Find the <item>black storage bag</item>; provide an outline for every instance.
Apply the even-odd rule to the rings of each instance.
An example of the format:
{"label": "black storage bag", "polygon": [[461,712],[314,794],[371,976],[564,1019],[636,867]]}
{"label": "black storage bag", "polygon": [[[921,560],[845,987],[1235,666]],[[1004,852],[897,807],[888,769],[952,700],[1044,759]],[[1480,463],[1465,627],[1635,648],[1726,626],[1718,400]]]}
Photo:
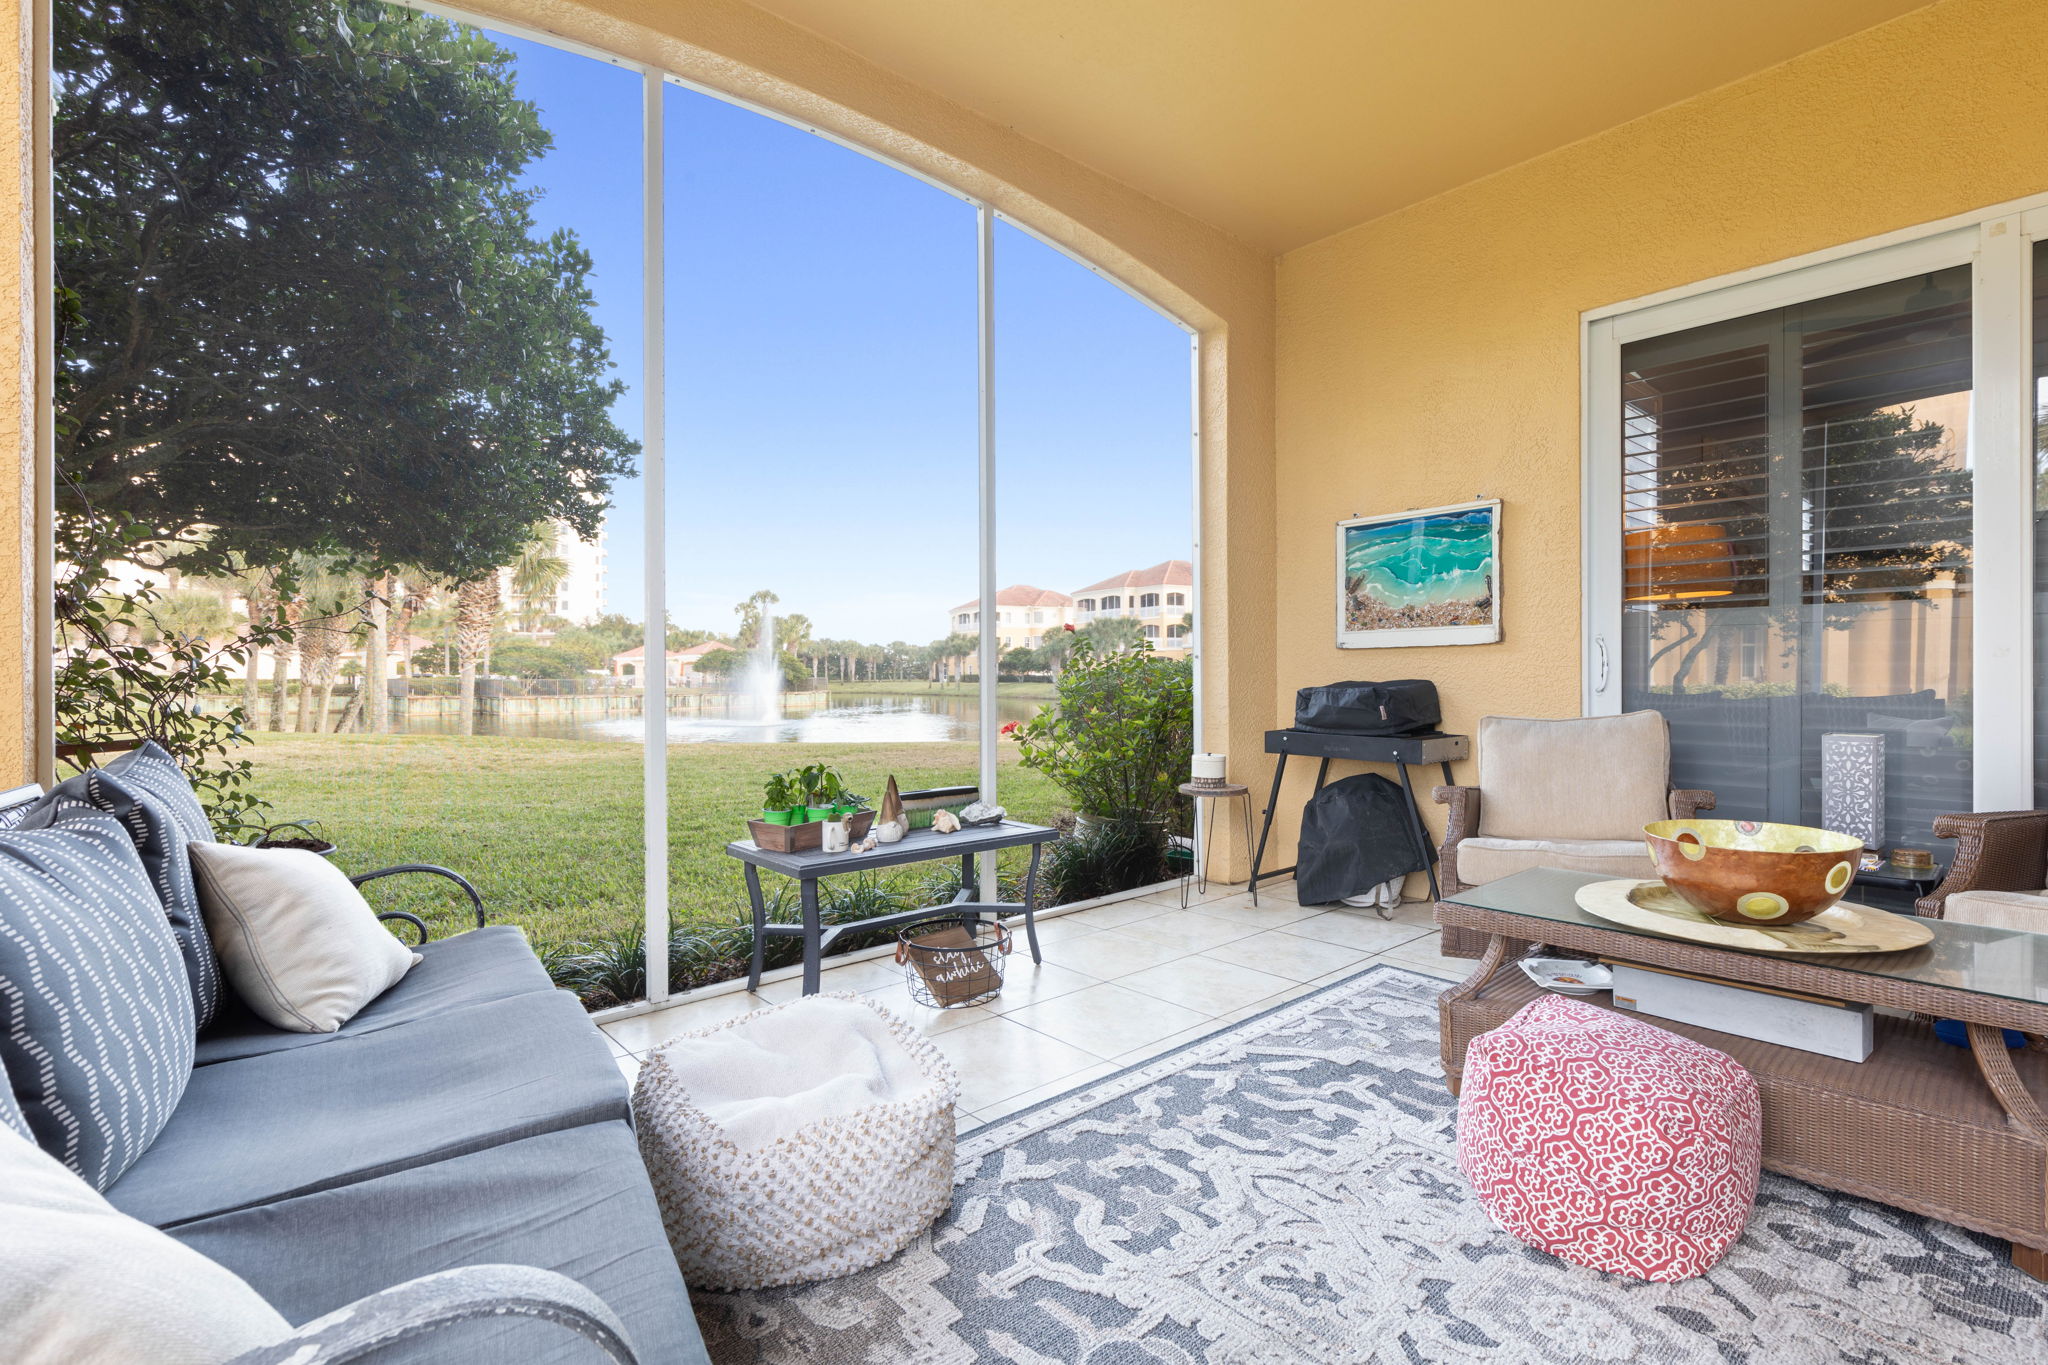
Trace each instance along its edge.
{"label": "black storage bag", "polygon": [[1434,731],[1441,723],[1441,708],[1435,683],[1427,680],[1400,680],[1384,682],[1355,681],[1298,689],[1294,727],[1314,731],[1379,736],[1399,736]]}
{"label": "black storage bag", "polygon": [[1410,824],[1407,798],[1399,785],[1379,774],[1359,774],[1328,784],[1304,805],[1296,871],[1297,899],[1304,905],[1329,903],[1364,892],[1396,876],[1423,870],[1434,857],[1434,848],[1418,847]]}

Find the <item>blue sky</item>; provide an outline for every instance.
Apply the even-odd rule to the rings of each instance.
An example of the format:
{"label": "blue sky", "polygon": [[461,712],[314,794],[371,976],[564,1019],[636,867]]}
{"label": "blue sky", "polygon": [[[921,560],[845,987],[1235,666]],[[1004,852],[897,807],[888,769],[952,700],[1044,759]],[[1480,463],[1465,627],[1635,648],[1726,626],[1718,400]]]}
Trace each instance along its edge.
{"label": "blue sky", "polygon": [[[727,630],[734,602],[766,586],[826,636],[922,643],[942,634],[946,609],[976,594],[975,249],[973,210],[963,202],[845,148],[710,98],[670,86],[667,95],[668,327],[668,602],[677,624]],[[1068,591],[1113,573],[1190,554],[1189,344],[1181,330],[1074,261],[1000,224],[996,257],[1000,579]],[[637,74],[541,45],[499,36],[517,57],[520,94],[538,104],[556,147],[528,169],[543,229],[572,228],[594,256],[597,310],[622,378],[636,387],[641,360],[640,84]],[[640,613],[643,498],[638,479],[618,487],[610,527],[610,609]],[[618,408],[620,424],[638,437],[641,401],[634,386]]]}

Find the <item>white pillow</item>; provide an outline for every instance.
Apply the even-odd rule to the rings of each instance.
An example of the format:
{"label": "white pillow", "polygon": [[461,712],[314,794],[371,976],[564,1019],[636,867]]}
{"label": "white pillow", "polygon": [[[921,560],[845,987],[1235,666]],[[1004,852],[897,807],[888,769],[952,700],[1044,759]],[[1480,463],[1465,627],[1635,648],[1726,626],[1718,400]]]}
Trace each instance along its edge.
{"label": "white pillow", "polygon": [[189,848],[204,917],[226,977],[252,1011],[275,1027],[295,1032],[332,1033],[401,978],[420,959],[385,929],[359,891],[324,857],[306,850],[253,848],[228,844],[193,842]]}
{"label": "white pillow", "polygon": [[73,1172],[7,1127],[0,1125],[0,1311],[0,1351],[12,1365],[81,1365],[85,1362],[148,1362],[152,1365],[219,1365],[246,1351],[279,1342],[293,1330],[285,1319],[237,1275],[148,1225],[119,1212]]}

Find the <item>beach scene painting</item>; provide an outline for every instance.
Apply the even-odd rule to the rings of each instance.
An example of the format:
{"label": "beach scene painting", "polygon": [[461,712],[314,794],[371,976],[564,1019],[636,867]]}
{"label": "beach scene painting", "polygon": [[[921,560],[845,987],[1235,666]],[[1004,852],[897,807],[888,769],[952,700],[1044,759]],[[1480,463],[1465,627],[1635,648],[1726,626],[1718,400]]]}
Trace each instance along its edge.
{"label": "beach scene painting", "polygon": [[1500,501],[1482,500],[1456,505],[1347,520],[1337,525],[1338,604],[1337,633],[1340,648],[1359,648],[1488,643],[1501,639],[1499,607]]}

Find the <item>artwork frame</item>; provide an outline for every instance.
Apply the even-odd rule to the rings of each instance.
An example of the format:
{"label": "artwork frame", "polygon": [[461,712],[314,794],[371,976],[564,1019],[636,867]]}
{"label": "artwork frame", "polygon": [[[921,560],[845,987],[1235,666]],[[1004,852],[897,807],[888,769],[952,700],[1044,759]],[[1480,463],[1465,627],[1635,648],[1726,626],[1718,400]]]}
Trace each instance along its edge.
{"label": "artwork frame", "polygon": [[[1481,644],[1501,641],[1501,553],[1502,503],[1498,498],[1346,519],[1336,524],[1336,635],[1338,648],[1349,649]],[[1429,554],[1441,559],[1437,565],[1416,562]]]}

